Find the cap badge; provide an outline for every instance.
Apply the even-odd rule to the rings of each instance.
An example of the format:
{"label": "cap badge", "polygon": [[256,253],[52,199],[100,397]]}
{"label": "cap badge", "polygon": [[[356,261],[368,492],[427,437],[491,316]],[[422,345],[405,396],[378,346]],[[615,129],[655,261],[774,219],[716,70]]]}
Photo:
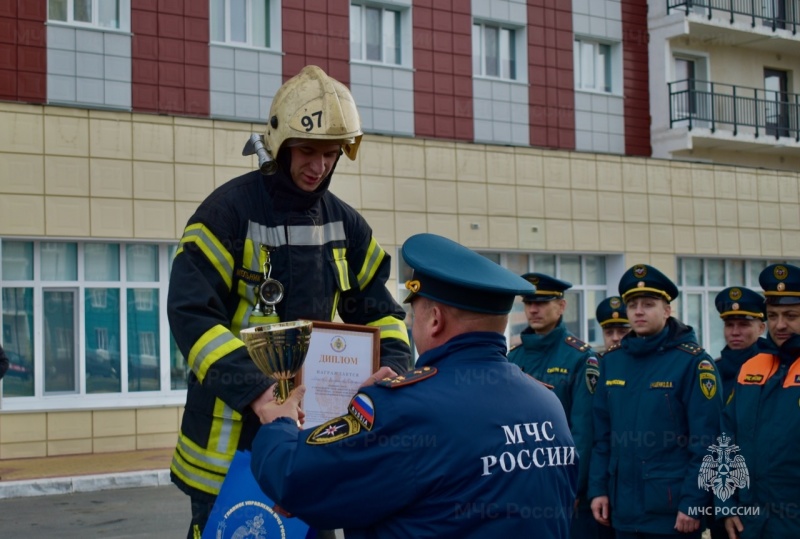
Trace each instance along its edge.
{"label": "cap badge", "polygon": [[613,319],[615,319],[619,318],[619,313],[615,311],[611,315]]}
{"label": "cap badge", "polygon": [[742,291],[738,288],[732,288],[729,293],[729,298],[734,301],[739,300],[742,296]]}
{"label": "cap badge", "polygon": [[640,279],[644,278],[647,274],[647,268],[643,265],[637,265],[633,267],[633,272],[636,277]]}
{"label": "cap badge", "polygon": [[644,288],[646,285],[647,284],[643,281],[639,281],[637,284],[637,287],[640,288]]}
{"label": "cap badge", "polygon": [[616,309],[620,307],[621,305],[619,298],[615,297],[609,301],[609,304],[612,309]]}
{"label": "cap badge", "polygon": [[777,291],[782,292],[784,291],[786,287],[785,283],[781,282],[777,284]]}
{"label": "cap badge", "polygon": [[736,311],[738,311],[740,307],[739,303],[734,302],[731,306],[731,310]]}
{"label": "cap badge", "polygon": [[787,268],[781,265],[779,265],[774,268],[773,273],[775,278],[779,280],[783,280],[788,276],[788,272]]}
{"label": "cap badge", "polygon": [[533,277],[528,281],[535,285],[538,285],[539,281],[539,278],[537,277]]}
{"label": "cap badge", "polygon": [[417,293],[420,290],[421,286],[419,281],[417,280],[408,280],[410,281],[406,281],[405,285],[406,289],[407,289],[413,293]]}

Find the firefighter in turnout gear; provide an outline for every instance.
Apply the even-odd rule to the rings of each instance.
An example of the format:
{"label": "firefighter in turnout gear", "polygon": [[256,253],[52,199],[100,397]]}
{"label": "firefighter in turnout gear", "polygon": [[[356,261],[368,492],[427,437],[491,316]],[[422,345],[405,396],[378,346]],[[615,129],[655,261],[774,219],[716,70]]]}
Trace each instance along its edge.
{"label": "firefighter in turnout gear", "polygon": [[266,404],[273,400],[273,381],[258,371],[239,336],[240,329],[271,322],[304,319],[330,321],[338,314],[343,322],[380,327],[382,374],[402,374],[412,366],[404,312],[385,287],[391,269],[390,256],[378,244],[364,218],[328,190],[332,175],[341,153],[355,160],[362,136],[359,114],[349,90],[317,66],[308,66],[278,89],[271,106],[265,136],[252,135],[243,154],[257,153],[260,168],[219,186],[198,208],[187,224],[172,266],[167,307],[171,331],[191,370],[180,434],[171,466],[171,480],[192,499],[192,522],[188,537],[200,537],[236,449],[249,449]]}

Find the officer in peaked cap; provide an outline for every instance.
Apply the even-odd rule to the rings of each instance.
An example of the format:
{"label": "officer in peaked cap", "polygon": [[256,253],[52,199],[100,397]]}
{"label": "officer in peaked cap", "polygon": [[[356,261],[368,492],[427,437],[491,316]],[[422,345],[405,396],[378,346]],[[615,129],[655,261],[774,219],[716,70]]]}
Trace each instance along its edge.
{"label": "officer in peaked cap", "polygon": [[612,296],[601,301],[596,308],[596,319],[601,327],[604,341],[605,349],[609,349],[613,346],[618,345],[620,341],[631,329],[624,304],[619,296]]}
{"label": "officer in peaked cap", "polygon": [[618,537],[659,538],[675,537],[699,539],[702,531],[700,520],[691,516],[694,508],[711,506],[711,493],[698,487],[698,477],[707,447],[719,434],[719,417],[722,401],[718,390],[720,383],[713,361],[698,344],[694,331],[671,316],[671,303],[678,295],[678,288],[661,271],[649,265],[639,264],[627,269],[620,281],[618,288],[633,330],[603,355],[594,403],[595,438],[590,470],[589,493],[593,513],[599,523],[613,526]]}
{"label": "officer in peaked cap", "polygon": [[[427,233],[410,237],[401,248],[402,256],[414,272],[405,285],[413,314],[412,333],[419,355],[414,371],[361,388],[348,407],[348,413],[313,428],[297,430],[302,385],[283,405],[276,405],[255,439],[252,456],[254,474],[264,492],[289,512],[318,528],[344,528],[347,539],[402,537],[538,537],[567,539],[576,491],[578,457],[562,406],[550,390],[507,361],[504,333],[515,296],[534,293],[533,285],[506,269],[451,240]],[[530,514],[543,514],[544,518],[530,518]]]}
{"label": "officer in peaked cap", "polygon": [[590,346],[579,339],[568,330],[563,320],[563,314],[567,306],[565,291],[572,287],[572,283],[541,273],[527,273],[521,276],[536,287],[536,292],[521,295],[529,326],[520,334],[521,344],[509,352],[509,360],[521,367],[523,371],[552,387],[565,409],[573,436],[581,458],[578,492],[579,504],[573,524],[571,538],[595,537],[600,530],[592,517],[586,494],[589,459],[592,443],[592,397],[596,387],[599,371],[597,355]]}

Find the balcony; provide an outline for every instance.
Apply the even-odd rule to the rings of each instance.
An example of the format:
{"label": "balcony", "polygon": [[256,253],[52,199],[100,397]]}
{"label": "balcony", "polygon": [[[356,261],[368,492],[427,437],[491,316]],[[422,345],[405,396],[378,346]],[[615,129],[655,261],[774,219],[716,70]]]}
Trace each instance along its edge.
{"label": "balcony", "polygon": [[693,79],[688,79],[668,83],[669,101],[669,122],[670,130],[686,129],[691,140],[691,147],[724,148],[729,150],[762,151],[783,153],[789,150],[795,152],[800,151],[800,95]]}

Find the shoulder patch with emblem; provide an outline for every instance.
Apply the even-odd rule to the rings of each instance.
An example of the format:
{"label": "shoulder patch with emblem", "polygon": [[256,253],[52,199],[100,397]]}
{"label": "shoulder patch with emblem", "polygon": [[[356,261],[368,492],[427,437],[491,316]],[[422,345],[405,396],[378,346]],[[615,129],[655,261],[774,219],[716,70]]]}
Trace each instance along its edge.
{"label": "shoulder patch with emblem", "polygon": [[345,415],[333,419],[315,428],[305,442],[309,445],[323,445],[333,443],[338,441],[355,435],[361,432],[361,425],[352,415]]}
{"label": "shoulder patch with emblem", "polygon": [[588,366],[585,372],[585,380],[587,388],[591,394],[595,393],[599,378],[599,369],[597,365],[597,361],[595,358],[595,366]]}
{"label": "shoulder patch with emblem", "polygon": [[716,375],[711,372],[701,371],[699,374],[699,382],[701,390],[703,394],[706,398],[710,400],[716,395],[717,389],[717,382]]}
{"label": "shoulder patch with emblem", "polygon": [[703,348],[696,344],[692,343],[681,343],[677,348],[692,355],[698,355],[704,352]]}
{"label": "shoulder patch with emblem", "polygon": [[370,397],[363,393],[358,393],[351,401],[348,407],[348,411],[367,431],[371,430],[374,424],[375,416],[375,408]]}
{"label": "shoulder patch with emblem", "polygon": [[565,338],[565,342],[574,348],[582,352],[586,351],[590,348],[588,344],[575,337],[570,335]]}
{"label": "shoulder patch with emblem", "polygon": [[704,359],[698,363],[698,370],[714,371],[714,367],[711,361]]}
{"label": "shoulder patch with emblem", "polygon": [[431,377],[437,373],[437,369],[434,367],[425,367],[415,369],[404,374],[393,378],[385,378],[377,382],[375,385],[380,387],[391,388],[397,388],[414,384]]}

